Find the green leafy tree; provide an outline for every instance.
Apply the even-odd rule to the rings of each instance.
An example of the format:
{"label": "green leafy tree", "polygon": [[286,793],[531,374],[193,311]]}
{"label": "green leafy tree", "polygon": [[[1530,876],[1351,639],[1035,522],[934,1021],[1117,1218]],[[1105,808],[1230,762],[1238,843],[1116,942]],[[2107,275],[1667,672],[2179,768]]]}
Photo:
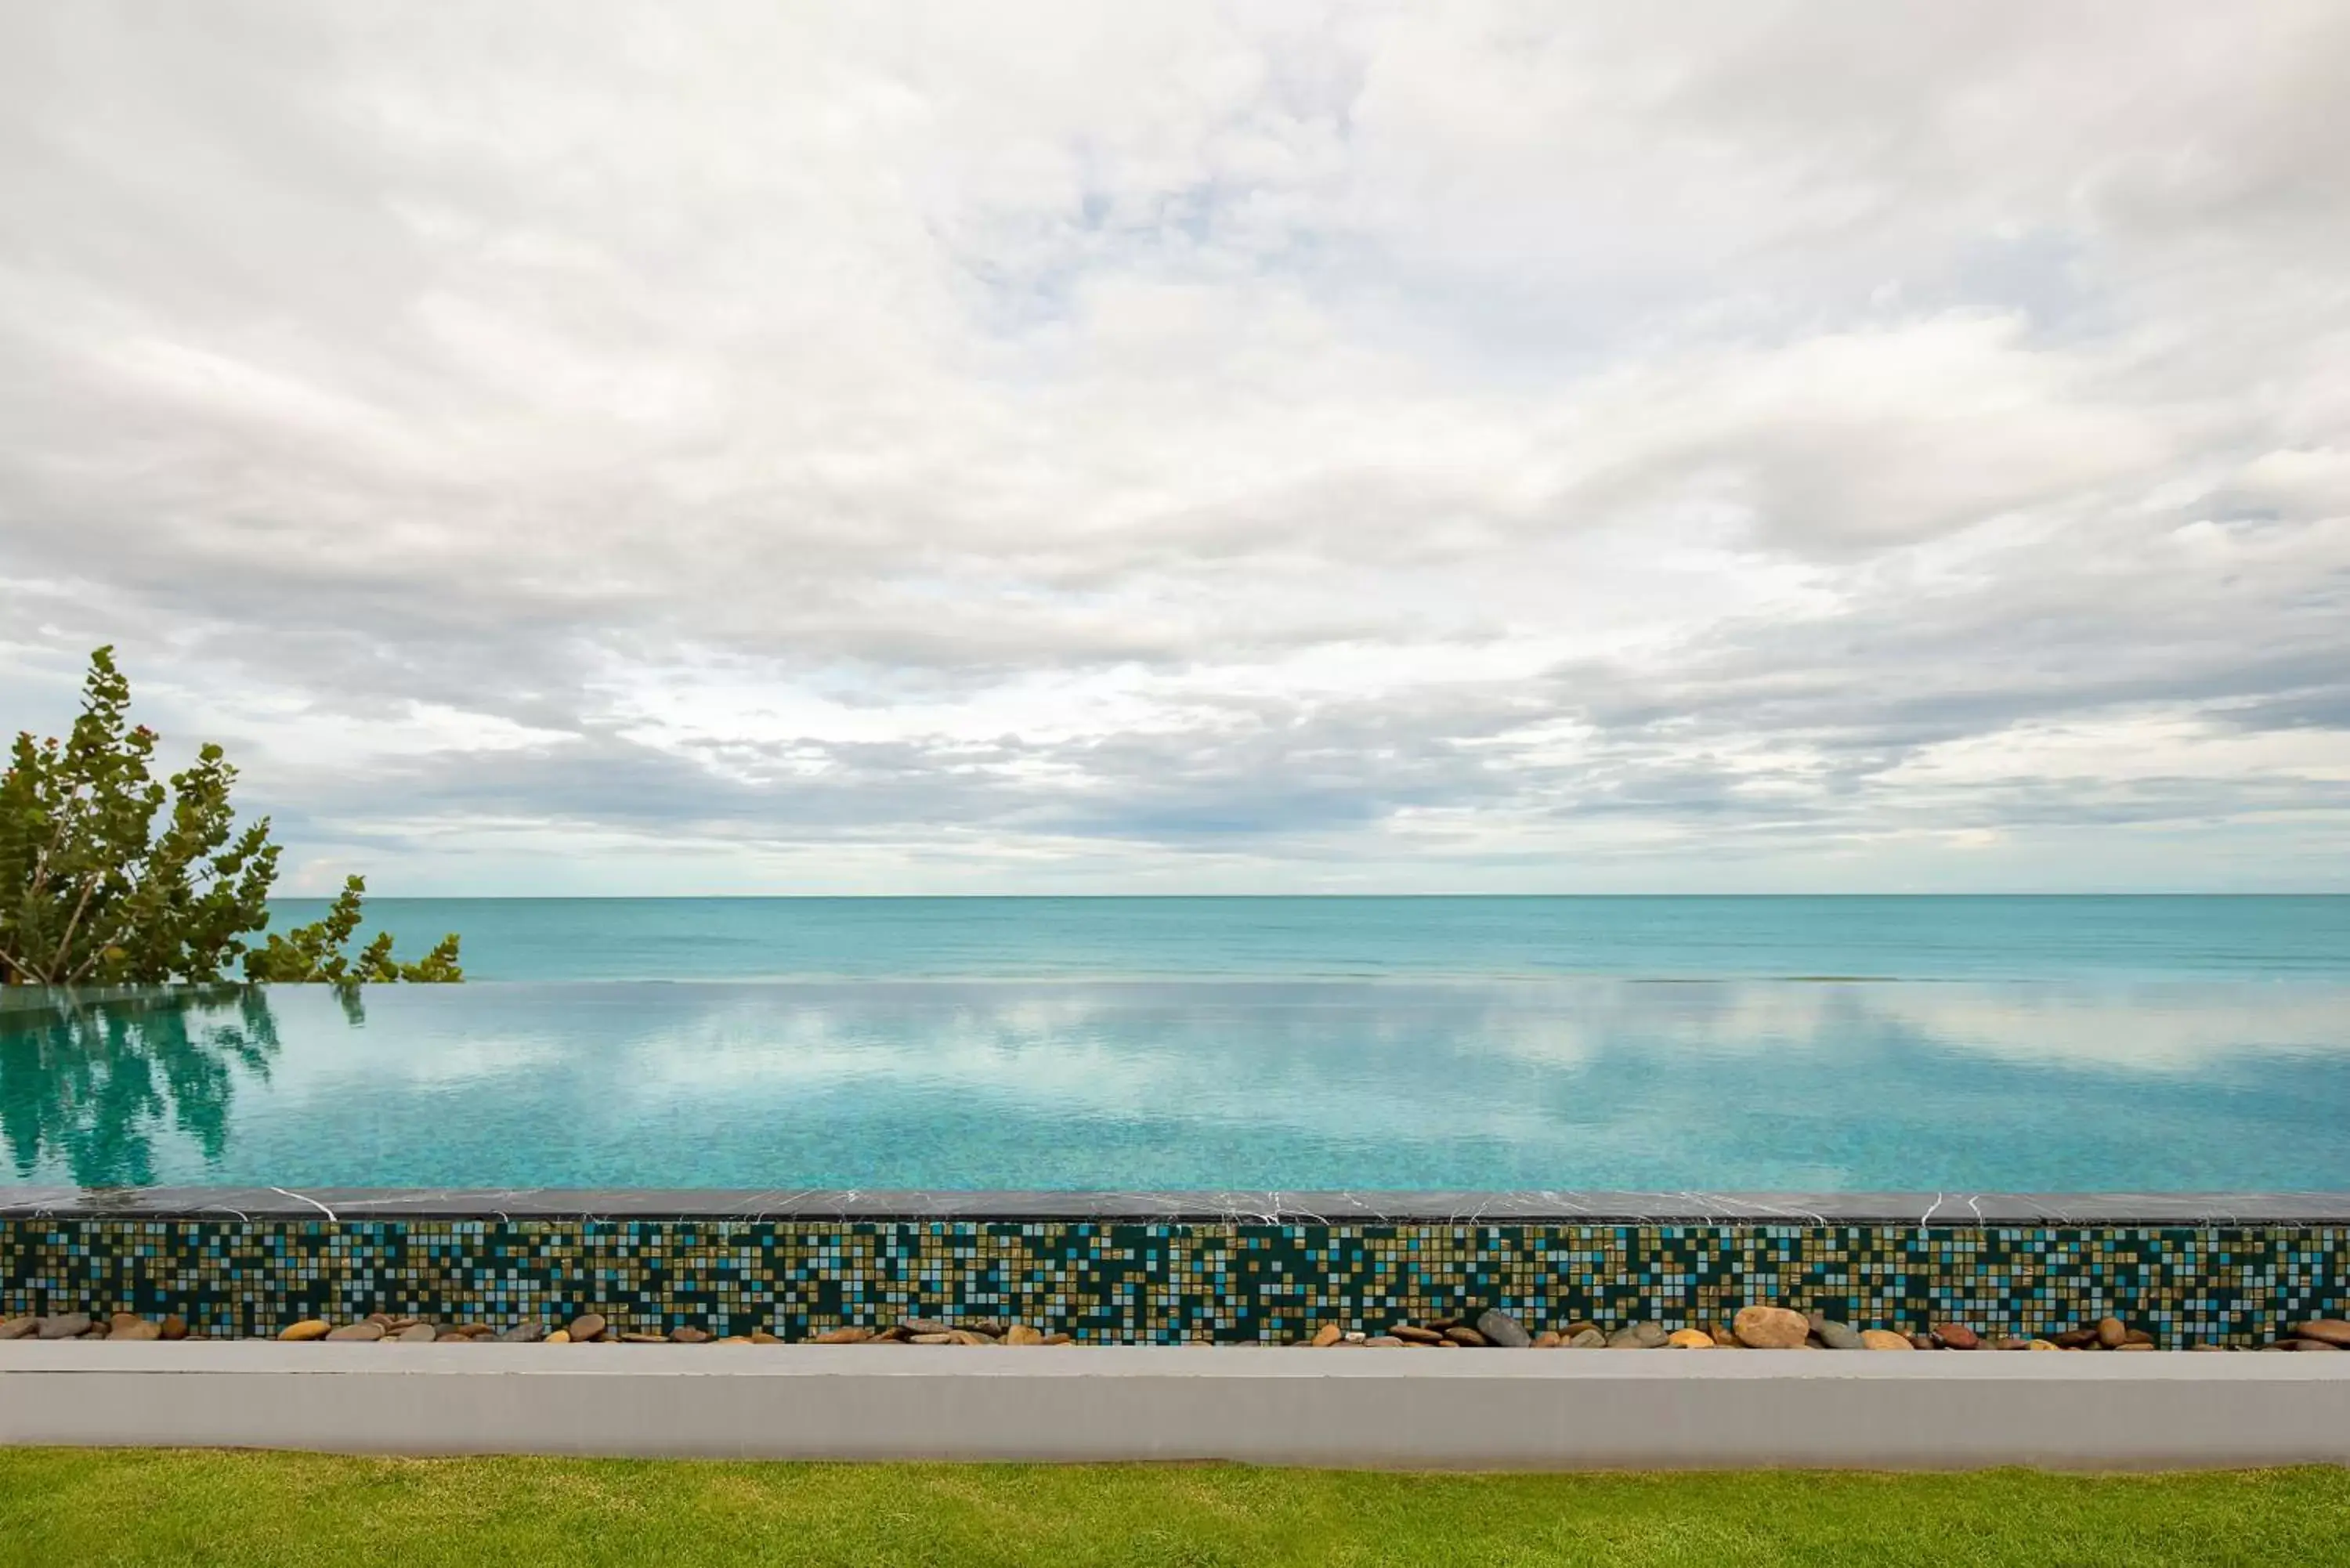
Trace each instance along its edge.
{"label": "green leafy tree", "polygon": [[0,983],[65,985],[219,981],[240,967],[253,981],[459,981],[458,939],[451,934],[420,963],[397,962],[389,933],[380,934],[354,959],[344,952],[359,922],[363,879],[352,876],[327,917],[252,948],[245,938],[265,929],[279,855],[265,817],[238,831],[229,794],[237,774],[216,743],[202,746],[193,765],[160,782],[152,771],[157,732],[129,722],[130,686],[107,647],[93,652],[79,715],[64,739],[17,734],[0,781]]}

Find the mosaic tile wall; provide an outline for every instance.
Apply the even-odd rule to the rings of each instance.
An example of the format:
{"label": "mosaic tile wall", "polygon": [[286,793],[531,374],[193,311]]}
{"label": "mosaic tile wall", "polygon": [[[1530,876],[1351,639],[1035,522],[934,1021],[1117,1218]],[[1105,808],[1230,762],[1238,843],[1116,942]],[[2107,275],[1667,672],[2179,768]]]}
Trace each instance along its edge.
{"label": "mosaic tile wall", "polygon": [[594,1307],[629,1328],[768,1329],[790,1339],[843,1323],[881,1324],[910,1314],[1019,1320],[1095,1342],[1291,1340],[1330,1320],[1364,1329],[1500,1304],[1539,1327],[1573,1321],[1715,1323],[1750,1300],[1797,1304],[1862,1324],[1905,1327],[1951,1318],[1994,1335],[2056,1330],[2113,1312],[2173,1343],[2259,1343],[2306,1317],[2350,1315],[2350,1227],[1937,1227],[1418,1222],[1352,1225],[1109,1222],[625,1220],[178,1220],[68,1219],[0,1220],[0,1314],[81,1308],[182,1314],[203,1334],[265,1334],[301,1317],[353,1318],[376,1309],[455,1321],[552,1321]]}

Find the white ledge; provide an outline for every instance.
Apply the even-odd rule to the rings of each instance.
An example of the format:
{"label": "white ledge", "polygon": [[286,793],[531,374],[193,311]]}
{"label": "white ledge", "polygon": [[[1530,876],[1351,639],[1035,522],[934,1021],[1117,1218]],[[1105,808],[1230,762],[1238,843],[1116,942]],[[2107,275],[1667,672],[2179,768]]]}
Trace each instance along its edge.
{"label": "white ledge", "polygon": [[1233,1347],[521,1346],[292,1345],[265,1342],[129,1344],[0,1344],[0,1443],[80,1446],[221,1446],[408,1454],[523,1453],[796,1459],[1097,1461],[1207,1459],[1341,1467],[1561,1469],[1782,1467],[1951,1469],[2014,1464],[2072,1469],[2188,1468],[2350,1462],[2350,1355],[1495,1351],[1464,1354]]}

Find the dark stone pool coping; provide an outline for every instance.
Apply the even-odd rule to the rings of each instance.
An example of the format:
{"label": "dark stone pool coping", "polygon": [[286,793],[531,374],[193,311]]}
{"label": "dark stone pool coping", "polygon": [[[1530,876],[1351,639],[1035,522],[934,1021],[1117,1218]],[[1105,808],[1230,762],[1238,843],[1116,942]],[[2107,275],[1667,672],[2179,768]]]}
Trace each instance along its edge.
{"label": "dark stone pool coping", "polygon": [[1390,1221],[1750,1224],[1892,1223],[1934,1227],[2082,1225],[2327,1225],[2350,1223],[2350,1192],[2168,1193],[1416,1191],[1136,1191],[794,1189],[307,1189],[183,1186],[130,1189],[0,1186],[0,1220],[78,1219],[324,1218],[335,1220],[560,1218],[785,1220],[983,1220],[1373,1224]]}

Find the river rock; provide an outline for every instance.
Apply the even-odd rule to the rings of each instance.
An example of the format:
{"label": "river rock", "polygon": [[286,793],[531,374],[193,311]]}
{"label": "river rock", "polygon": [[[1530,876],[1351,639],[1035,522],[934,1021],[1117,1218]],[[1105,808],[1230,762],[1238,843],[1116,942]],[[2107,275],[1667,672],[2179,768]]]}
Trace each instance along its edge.
{"label": "river rock", "polygon": [[764,1330],[754,1331],[750,1336],[751,1343],[754,1345],[779,1345],[785,1342],[780,1336]]}
{"label": "river rock", "polygon": [[2350,1349],[2350,1321],[2320,1319],[2296,1325],[2291,1332],[2295,1338],[2320,1341]]}
{"label": "river rock", "polygon": [[1830,1350],[1849,1351],[1866,1349],[1861,1333],[1847,1324],[1820,1317],[1813,1325],[1813,1332],[1817,1334],[1823,1345]]}
{"label": "river rock", "polygon": [[1343,1338],[1343,1331],[1339,1324],[1333,1323],[1326,1323],[1317,1329],[1309,1341],[1312,1347],[1326,1347],[1336,1345]]}
{"label": "river rock", "polygon": [[1532,1337],[1521,1322],[1509,1313],[1499,1308],[1492,1308],[1482,1313],[1476,1320],[1476,1329],[1492,1345],[1502,1347],[1521,1348],[1530,1346]]}
{"label": "river rock", "polygon": [[68,1313],[42,1317],[37,1322],[36,1335],[40,1340],[52,1340],[78,1337],[88,1333],[93,1327],[93,1321],[88,1313]]}
{"label": "river rock", "polygon": [[608,1330],[608,1322],[603,1314],[592,1312],[577,1316],[568,1325],[568,1337],[572,1343],[593,1343]]}
{"label": "river rock", "polygon": [[1041,1342],[1045,1346],[1066,1345],[1074,1343],[1073,1336],[1066,1332],[1054,1332],[1045,1335]]}
{"label": "river rock", "polygon": [[1440,1334],[1433,1330],[1411,1324],[1396,1324],[1389,1330],[1391,1334],[1409,1343],[1432,1345],[1443,1338]]}
{"label": "river rock", "polygon": [[323,1320],[307,1319],[294,1324],[282,1330],[277,1337],[282,1341],[294,1342],[318,1340],[328,1336],[331,1325]]}
{"label": "river rock", "polygon": [[2303,1337],[2299,1337],[2287,1342],[2291,1349],[2301,1352],[2340,1351],[2343,1347],[2324,1340]]}
{"label": "river rock", "polygon": [[109,1338],[116,1340],[135,1342],[158,1341],[161,1336],[161,1326],[152,1322],[134,1317],[126,1322],[118,1320],[110,1325]]}
{"label": "river rock", "polygon": [[548,1333],[542,1343],[547,1345],[567,1345],[572,1342],[567,1329],[559,1328]]}
{"label": "river rock", "polygon": [[2047,1340],[2035,1338],[2029,1341],[2024,1347],[2027,1351],[2057,1351],[2063,1348]]}
{"label": "river rock", "polygon": [[1408,1343],[1390,1334],[1367,1336],[1363,1343],[1367,1347],[1403,1347]]}
{"label": "river rock", "polygon": [[1758,1304],[1743,1307],[1733,1317],[1733,1333],[1742,1345],[1754,1349],[1794,1349],[1804,1345],[1812,1326],[1803,1314],[1784,1308]]}
{"label": "river rock", "polygon": [[670,1337],[673,1342],[682,1344],[707,1344],[714,1337],[706,1330],[690,1325],[679,1327],[671,1333]]}
{"label": "river rock", "polygon": [[1910,1351],[1917,1348],[1909,1337],[1895,1331],[1872,1328],[1860,1332],[1861,1348],[1875,1351]]}
{"label": "river rock", "polygon": [[942,1320],[915,1317],[904,1320],[901,1325],[911,1335],[951,1333],[954,1325]]}
{"label": "river rock", "polygon": [[372,1343],[385,1339],[385,1331],[381,1324],[367,1321],[334,1328],[323,1336],[326,1341],[334,1342]]}
{"label": "river rock", "polygon": [[35,1336],[37,1332],[40,1321],[36,1317],[28,1315],[7,1319],[0,1319],[0,1343]]}
{"label": "river rock", "polygon": [[1562,1336],[1555,1330],[1544,1329],[1534,1336],[1530,1345],[1534,1348],[1555,1348],[1563,1343]]}
{"label": "river rock", "polygon": [[161,1338],[166,1342],[184,1340],[188,1336],[189,1327],[184,1319],[177,1314],[168,1314],[160,1321]]}
{"label": "river rock", "polygon": [[[827,1345],[842,1345],[865,1343],[875,1337],[870,1328],[859,1325],[843,1325],[820,1332],[811,1337],[813,1343]],[[915,1343],[923,1343],[929,1336],[926,1333],[916,1333]]]}
{"label": "river rock", "polygon": [[421,1344],[431,1344],[440,1337],[439,1331],[431,1324],[417,1323],[409,1325],[388,1337],[399,1343]]}
{"label": "river rock", "polygon": [[1913,1349],[1921,1350],[1934,1350],[1941,1347],[1936,1338],[1930,1333],[1919,1332],[1909,1335],[1909,1341]]}
{"label": "river rock", "polygon": [[1040,1345],[1045,1336],[1041,1331],[1026,1324],[1013,1324],[1007,1328],[1003,1341],[1005,1345],[1014,1346]]}
{"label": "river rock", "polygon": [[1714,1349],[1715,1345],[1712,1336],[1706,1330],[1686,1327],[1670,1333],[1665,1343],[1667,1347],[1689,1349]]}
{"label": "river rock", "polygon": [[1486,1338],[1475,1329],[1465,1325],[1455,1324],[1445,1329],[1443,1334],[1445,1340],[1454,1345],[1468,1347],[1481,1347],[1488,1345]]}
{"label": "river rock", "polygon": [[1948,1323],[1932,1325],[1931,1331],[1946,1348],[1953,1350],[1974,1350],[1981,1348],[1981,1341],[1975,1330],[1960,1324]]}
{"label": "river rock", "polygon": [[[955,1343],[954,1331],[950,1330],[942,1332],[915,1334],[910,1342],[916,1345],[951,1345]],[[856,1343],[852,1341],[827,1340],[824,1336],[818,1336],[817,1343]]]}
{"label": "river rock", "polygon": [[2116,1348],[2127,1341],[2128,1326],[2116,1317],[2108,1315],[2099,1319],[2094,1329],[2096,1344],[2108,1350]]}
{"label": "river rock", "polygon": [[1663,1347],[1669,1337],[1662,1324],[1650,1320],[1644,1320],[1624,1327],[1607,1337],[1607,1346],[1612,1349],[1650,1349]]}
{"label": "river rock", "polygon": [[538,1343],[544,1339],[546,1333],[542,1325],[536,1324],[521,1324],[511,1326],[496,1335],[499,1342],[523,1344]]}
{"label": "river rock", "polygon": [[1574,1334],[1565,1341],[1564,1348],[1575,1349],[1598,1349],[1607,1347],[1607,1336],[1596,1327],[1586,1327]]}

